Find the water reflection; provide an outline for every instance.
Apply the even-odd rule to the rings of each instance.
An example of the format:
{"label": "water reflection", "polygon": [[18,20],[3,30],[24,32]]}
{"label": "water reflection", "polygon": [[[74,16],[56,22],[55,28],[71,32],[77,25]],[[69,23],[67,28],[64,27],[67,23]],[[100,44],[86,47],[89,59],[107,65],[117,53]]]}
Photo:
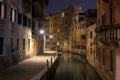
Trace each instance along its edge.
{"label": "water reflection", "polygon": [[102,80],[97,73],[87,62],[84,56],[79,55],[70,53],[63,53],[60,57],[60,64],[59,64],[57,69],[56,72],[55,76],[53,80]]}

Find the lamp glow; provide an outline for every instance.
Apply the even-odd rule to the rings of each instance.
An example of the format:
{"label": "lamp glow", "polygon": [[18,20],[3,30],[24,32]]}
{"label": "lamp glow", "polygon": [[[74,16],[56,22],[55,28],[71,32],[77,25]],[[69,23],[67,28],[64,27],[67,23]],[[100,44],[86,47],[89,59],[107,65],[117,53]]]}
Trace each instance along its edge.
{"label": "lamp glow", "polygon": [[50,38],[53,38],[52,34],[51,36],[50,34]]}
{"label": "lamp glow", "polygon": [[40,30],[40,34],[44,34],[44,30]]}

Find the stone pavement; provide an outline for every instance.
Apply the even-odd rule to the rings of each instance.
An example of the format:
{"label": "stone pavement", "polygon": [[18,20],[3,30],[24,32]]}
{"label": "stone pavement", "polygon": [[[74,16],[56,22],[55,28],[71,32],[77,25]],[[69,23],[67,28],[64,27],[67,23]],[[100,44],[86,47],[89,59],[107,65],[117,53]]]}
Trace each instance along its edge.
{"label": "stone pavement", "polygon": [[1,72],[0,73],[0,80],[32,80],[30,79],[34,80],[32,79],[36,80],[35,77],[35,76],[41,72],[43,70],[44,70],[47,64],[47,59],[48,59],[50,63],[51,57],[55,59],[55,56],[54,56],[56,52],[54,51],[48,51],[46,52],[45,53],[38,56],[36,56],[32,58],[25,60],[21,62],[20,62],[14,66],[12,66],[8,68]]}

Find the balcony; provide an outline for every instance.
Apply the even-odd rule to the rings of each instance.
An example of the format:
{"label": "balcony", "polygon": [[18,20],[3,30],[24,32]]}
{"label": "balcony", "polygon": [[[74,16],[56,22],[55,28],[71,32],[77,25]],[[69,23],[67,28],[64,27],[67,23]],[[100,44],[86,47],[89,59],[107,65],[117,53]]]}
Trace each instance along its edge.
{"label": "balcony", "polygon": [[113,43],[113,45],[118,46],[118,42],[120,41],[120,24],[115,24],[113,25],[109,25],[98,27],[97,27],[95,31],[96,31],[98,38],[98,40],[102,43]]}

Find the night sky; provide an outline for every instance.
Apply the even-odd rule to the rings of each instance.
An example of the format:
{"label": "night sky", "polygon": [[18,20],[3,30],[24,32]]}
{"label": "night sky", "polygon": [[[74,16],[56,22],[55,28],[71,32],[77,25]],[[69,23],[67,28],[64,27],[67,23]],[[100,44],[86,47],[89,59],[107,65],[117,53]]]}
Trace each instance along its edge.
{"label": "night sky", "polygon": [[74,4],[80,4],[85,12],[87,9],[92,9],[97,7],[97,0],[49,0],[49,2],[47,8],[46,7],[47,12],[54,13],[60,10],[61,9],[67,8],[69,5]]}

